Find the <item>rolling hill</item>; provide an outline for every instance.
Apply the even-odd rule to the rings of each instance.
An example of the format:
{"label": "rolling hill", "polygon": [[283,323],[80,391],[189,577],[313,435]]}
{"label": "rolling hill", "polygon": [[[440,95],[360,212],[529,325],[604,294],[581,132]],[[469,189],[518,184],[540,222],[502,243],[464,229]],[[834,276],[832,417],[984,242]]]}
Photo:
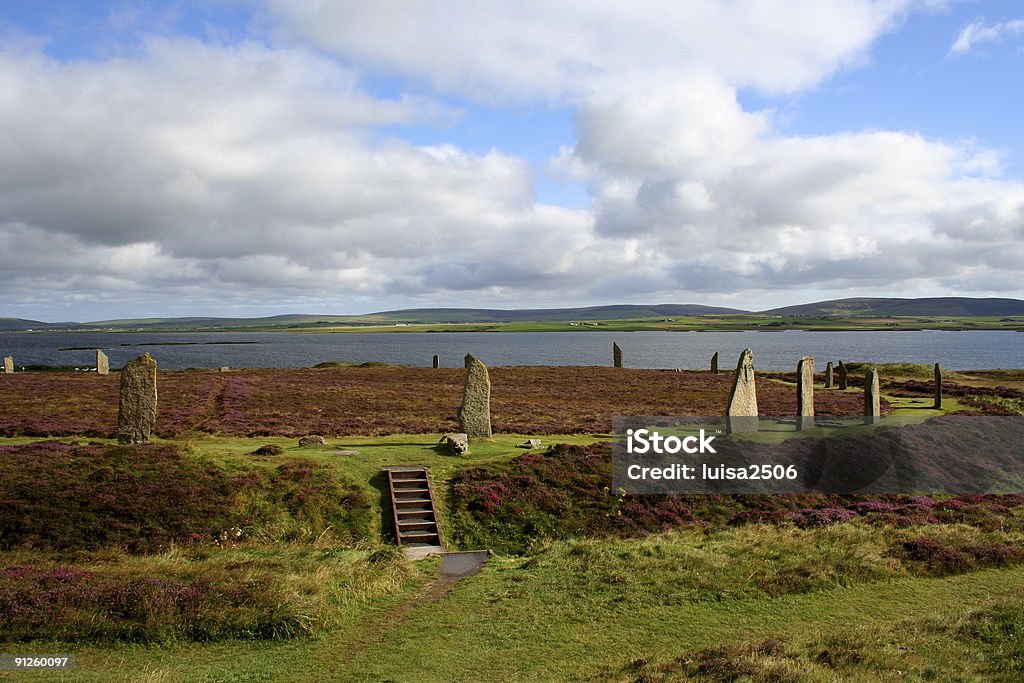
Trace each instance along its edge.
{"label": "rolling hill", "polygon": [[396,310],[356,315],[325,315],[291,314],[254,318],[189,317],[102,320],[89,322],[62,322],[52,323],[15,318],[0,318],[0,332],[62,330],[170,330],[279,329],[342,326],[390,325],[396,324],[540,323],[671,318],[690,316],[742,315],[821,318],[882,318],[906,316],[949,317],[993,317],[1024,316],[1024,300],[1004,298],[939,297],[935,298],[848,298],[782,307],[756,313],[736,309],[690,304],[633,305],[626,304],[571,308],[527,309],[428,308]]}
{"label": "rolling hill", "polygon": [[793,316],[863,316],[882,317],[905,316],[1024,316],[1024,301],[1016,299],[997,298],[937,297],[933,298],[855,298],[832,300],[778,308],[761,312],[770,315]]}

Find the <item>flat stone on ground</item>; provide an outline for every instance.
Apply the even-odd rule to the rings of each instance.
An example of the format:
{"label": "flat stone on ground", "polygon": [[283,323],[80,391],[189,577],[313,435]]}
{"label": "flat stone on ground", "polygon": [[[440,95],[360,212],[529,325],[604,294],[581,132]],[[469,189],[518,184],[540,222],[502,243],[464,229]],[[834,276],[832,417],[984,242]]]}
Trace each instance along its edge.
{"label": "flat stone on ground", "polygon": [[468,452],[469,446],[468,435],[464,433],[455,433],[442,438],[443,443],[447,445],[449,451],[454,454],[458,455]]}

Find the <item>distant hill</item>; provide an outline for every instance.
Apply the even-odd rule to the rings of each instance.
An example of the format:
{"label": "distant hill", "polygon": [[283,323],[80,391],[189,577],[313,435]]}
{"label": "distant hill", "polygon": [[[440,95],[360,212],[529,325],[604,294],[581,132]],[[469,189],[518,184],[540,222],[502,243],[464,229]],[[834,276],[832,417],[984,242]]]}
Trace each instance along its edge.
{"label": "distant hill", "polygon": [[[634,305],[622,304],[575,308],[524,309],[426,308],[396,310],[357,315],[320,315],[292,314],[255,318],[232,318],[198,317],[123,319],[78,323],[72,322],[52,323],[12,318],[0,318],[0,332],[35,330],[159,330],[282,329],[304,327],[342,325],[372,325],[402,323],[477,323],[556,322],[666,318],[700,315],[740,315],[751,312],[737,309],[689,304]],[[850,298],[783,307],[761,312],[762,315],[818,317],[967,316],[1024,316],[1024,300],[997,298],[980,299],[957,297],[907,299],[889,298]]]}
{"label": "distant hill", "polygon": [[459,323],[468,322],[547,322],[647,318],[717,314],[739,314],[749,312],[744,310],[689,304],[661,304],[657,305],[612,305],[577,308],[537,309],[475,309],[461,308],[409,309],[376,313],[366,317],[383,321],[440,323],[445,322]]}
{"label": "distant hill", "polygon": [[49,323],[32,320],[13,318],[0,318],[0,331],[48,330],[49,329],[63,329],[76,326],[76,323]]}
{"label": "distant hill", "polygon": [[937,297],[933,298],[854,298],[833,300],[778,308],[761,312],[770,315],[795,316],[866,316],[881,317],[904,316],[1013,316],[1024,315],[1024,301],[1016,299],[997,298]]}
{"label": "distant hill", "polygon": [[395,310],[358,315],[324,315],[290,314],[256,318],[187,317],[171,318],[114,319],[79,323],[51,323],[11,318],[0,318],[0,331],[102,329],[131,330],[162,329],[211,329],[256,327],[260,328],[320,325],[368,325],[384,323],[476,323],[499,322],[536,322],[649,318],[713,314],[738,314],[748,312],[743,310],[692,304],[662,304],[658,305],[613,305],[578,308],[540,309],[511,309],[433,308]]}

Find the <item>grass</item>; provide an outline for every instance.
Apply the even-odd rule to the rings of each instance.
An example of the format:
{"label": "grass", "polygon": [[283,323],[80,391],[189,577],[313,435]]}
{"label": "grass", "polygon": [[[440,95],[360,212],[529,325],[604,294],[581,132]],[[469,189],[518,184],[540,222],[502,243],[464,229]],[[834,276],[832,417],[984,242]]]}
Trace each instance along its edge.
{"label": "grass", "polygon": [[[976,671],[987,671],[999,652],[1014,653],[1013,615],[1019,613],[1024,589],[1024,568],[1013,566],[947,574],[937,578],[891,550],[925,532],[952,544],[996,537],[999,533],[961,527],[892,529],[858,523],[812,528],[758,526],[714,531],[685,530],[638,539],[569,540],[549,543],[528,557],[493,559],[478,576],[462,581],[437,600],[425,599],[425,576],[434,566],[389,567],[384,579],[370,568],[369,555],[359,550],[342,552],[342,577],[316,604],[335,602],[333,621],[319,636],[275,643],[230,641],[209,644],[172,642],[159,646],[32,643],[33,650],[77,653],[79,670],[65,680],[137,680],[142,672],[175,680],[307,680],[314,673],[323,680],[645,680],[623,676],[648,673],[678,657],[701,659],[711,647],[743,650],[744,643],[779,640],[793,658],[838,635],[855,633],[845,648],[866,650],[871,643],[885,643],[891,655],[851,670],[871,680],[886,680],[900,638],[907,638],[908,628],[897,625],[939,618],[970,625],[984,642],[972,643],[957,629],[937,629],[920,645],[921,667],[947,672],[965,649]],[[269,553],[254,559],[305,568],[315,576],[336,559],[315,548]],[[979,605],[1008,610],[1008,617],[978,617]],[[226,551],[218,563],[237,561],[250,549]],[[824,667],[824,671],[843,672],[843,660]]]}
{"label": "grass", "polygon": [[[469,455],[449,456],[437,448],[436,414],[421,419],[422,433],[346,436],[338,416],[369,396],[367,411],[400,424],[418,404],[386,381],[398,368],[309,369],[308,401],[291,412],[268,413],[299,394],[283,379],[267,389],[251,386],[258,373],[168,373],[165,416],[184,431],[149,448],[181,454],[156,465],[70,437],[43,453],[0,478],[0,485],[47,488],[30,509],[5,507],[20,497],[0,494],[0,516],[26,520],[45,511],[93,543],[11,543],[0,554],[0,606],[29,606],[3,622],[8,639],[37,638],[2,648],[6,652],[74,652],[79,668],[60,679],[77,681],[438,680],[713,680],[737,674],[755,680],[948,680],[957,666],[967,679],[1019,680],[1024,596],[1024,515],[1017,499],[976,497],[949,499],[710,499],[675,509],[656,499],[636,501],[603,494],[604,469],[579,470],[567,450],[550,460],[514,447],[532,433],[513,425],[599,425],[623,405],[638,412],[673,395],[677,407],[710,405],[728,389],[728,375],[599,369],[495,369],[491,380],[504,383],[504,419],[511,432],[472,442]],[[492,545],[501,551],[479,574],[448,587],[432,583],[437,560],[409,563],[390,545],[382,467],[397,464],[427,465],[438,499],[442,529],[453,546]],[[188,522],[148,547],[99,540],[103,524],[74,522],[73,512],[98,513],[87,504],[126,474],[141,476],[148,468],[174,485],[188,484],[214,507],[184,504],[180,496],[134,482],[128,502],[149,498],[136,510],[150,520],[165,502]],[[299,448],[294,433],[248,437],[207,431],[234,414],[279,425],[315,404],[332,405],[349,390],[355,402],[299,428],[327,426],[328,445]],[[49,391],[66,380],[57,373],[16,395],[18,421],[35,410],[103,432],[86,399],[81,406]],[[777,381],[758,384],[769,411],[790,412],[793,388]],[[568,442],[584,455],[608,435],[583,429],[580,433],[542,437],[545,443]],[[925,412],[911,386],[887,388],[892,410]],[[861,403],[859,389],[818,393],[826,412]],[[424,380],[442,393],[460,384],[438,371],[422,370]],[[75,385],[101,400],[109,388],[92,376]],[[22,435],[0,440],[0,451],[36,440]],[[944,411],[970,407],[969,396],[950,396]],[[507,487],[489,506],[484,495],[495,482]],[[68,471],[57,467],[70,453],[80,462]],[[566,381],[582,388],[573,396],[557,391]],[[239,519],[245,534],[221,536]],[[976,381],[998,383],[1004,376],[987,374]],[[0,671],[0,679],[20,680],[23,675]],[[596,374],[590,385],[572,372]],[[80,499],[58,486],[62,477]]]}
{"label": "grass", "polygon": [[832,630],[811,637],[769,638],[753,641],[747,640],[682,654],[661,663],[640,657],[627,666],[590,679],[597,680],[644,683],[721,680],[778,681],[784,680],[796,683],[823,683],[836,680],[837,676],[847,680],[899,680],[926,681],[951,679],[951,671],[960,671],[957,680],[981,679],[999,681],[1016,681],[1024,675],[1024,604],[1013,600],[990,600],[972,610],[899,620],[890,632],[883,633],[864,627],[842,631]]}
{"label": "grass", "polygon": [[417,571],[395,550],[368,545],[347,549],[320,545],[277,543],[272,548],[251,543],[240,545],[226,543],[215,547],[180,546],[156,555],[138,556],[111,549],[73,557],[74,564],[56,563],[50,555],[32,551],[4,552],[0,572],[0,613],[4,614],[2,640],[9,642],[30,639],[59,640],[70,644],[133,642],[140,643],[209,642],[230,639],[269,641],[314,635],[358,614],[376,599],[390,595],[417,578]]}

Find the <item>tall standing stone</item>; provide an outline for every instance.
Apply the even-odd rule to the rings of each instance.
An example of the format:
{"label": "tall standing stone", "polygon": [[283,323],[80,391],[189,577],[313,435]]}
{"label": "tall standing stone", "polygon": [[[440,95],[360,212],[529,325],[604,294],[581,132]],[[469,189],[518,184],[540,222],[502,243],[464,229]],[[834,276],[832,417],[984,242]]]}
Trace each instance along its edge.
{"label": "tall standing stone", "polygon": [[843,361],[840,360],[837,373],[838,375],[838,389],[845,390],[848,388],[848,370]]}
{"label": "tall standing stone", "polygon": [[880,388],[879,375],[876,368],[869,368],[866,373],[864,390],[865,406],[865,424],[875,424],[880,419]]}
{"label": "tall standing stone", "polygon": [[814,358],[810,356],[805,356],[800,359],[797,368],[797,404],[797,429],[801,430],[813,427],[814,423]]}
{"label": "tall standing stone", "polygon": [[710,371],[713,375],[718,373],[718,367],[719,353],[715,352],[711,360],[711,364]]}
{"label": "tall standing stone", "polygon": [[118,417],[118,442],[124,444],[138,444],[147,442],[152,432],[157,412],[156,362],[148,353],[143,355],[125,364],[120,373],[120,391]]}
{"label": "tall standing stone", "polygon": [[469,353],[466,357],[467,367],[467,372],[462,403],[458,412],[460,431],[471,437],[492,437],[490,414],[490,383],[487,367]]}
{"label": "tall standing stone", "polygon": [[5,356],[3,363],[3,370],[4,374],[10,374],[14,373],[14,365],[12,356]]}
{"label": "tall standing stone", "polygon": [[934,409],[941,409],[942,405],[942,378],[940,364],[935,362],[934,367],[934,382],[935,386],[934,401]]}
{"label": "tall standing stone", "polygon": [[440,359],[438,354],[434,354],[433,356],[432,362],[432,366],[435,370],[436,369],[440,367]]}
{"label": "tall standing stone", "polygon": [[828,361],[826,366],[825,375],[825,388],[833,388],[834,384],[834,373],[832,361]]}
{"label": "tall standing stone", "polygon": [[619,368],[623,367],[622,365],[622,352],[620,348],[617,343],[613,342],[613,366]]}
{"label": "tall standing stone", "polygon": [[758,431],[758,412],[753,363],[753,351],[748,348],[741,353],[737,366],[733,385],[729,397],[726,414],[727,428],[728,433],[749,433]]}
{"label": "tall standing stone", "polygon": [[96,369],[98,375],[109,375],[109,360],[106,354],[102,350],[96,349]]}

